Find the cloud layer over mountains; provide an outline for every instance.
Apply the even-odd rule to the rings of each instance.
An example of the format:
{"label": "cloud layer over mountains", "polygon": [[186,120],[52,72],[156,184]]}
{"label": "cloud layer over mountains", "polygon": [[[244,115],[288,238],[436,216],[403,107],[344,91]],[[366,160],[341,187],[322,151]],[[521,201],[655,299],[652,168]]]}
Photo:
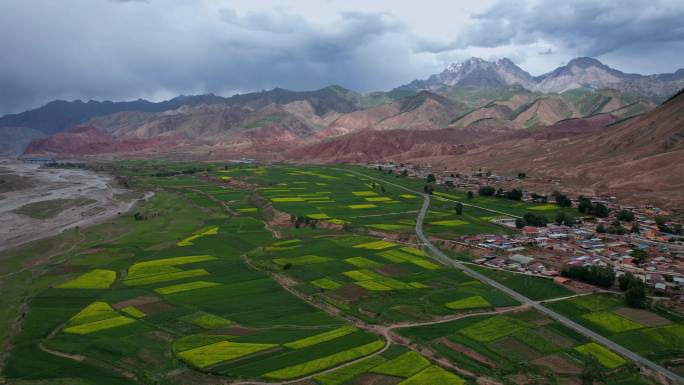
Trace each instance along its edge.
{"label": "cloud layer over mountains", "polygon": [[157,100],[185,94],[214,92],[221,95],[279,87],[301,90],[336,84],[361,91],[388,89],[435,72],[451,62],[478,55],[487,59],[509,57],[537,76],[576,56],[596,56],[615,68],[644,73],[670,72],[682,66],[684,55],[684,4],[680,1],[581,1],[562,4],[548,0],[455,2],[423,1],[418,8],[414,2],[310,1],[289,2],[205,1],[155,0],[142,1],[74,0],[59,2],[48,0],[7,0],[0,3],[0,45],[4,56],[0,63],[0,115],[38,106],[52,99],[135,99],[139,97]]}

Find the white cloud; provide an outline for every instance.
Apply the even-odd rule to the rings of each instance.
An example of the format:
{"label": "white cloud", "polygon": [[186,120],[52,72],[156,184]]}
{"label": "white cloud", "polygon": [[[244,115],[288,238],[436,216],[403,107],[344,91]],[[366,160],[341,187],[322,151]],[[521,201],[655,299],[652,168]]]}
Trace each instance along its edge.
{"label": "white cloud", "polygon": [[0,69],[0,114],[19,111],[58,98],[130,99],[210,92],[224,95],[235,90],[248,91],[279,87],[303,90],[337,84],[361,91],[390,89],[441,70],[446,64],[476,55],[490,60],[506,56],[534,75],[546,72],[576,56],[597,55],[609,65],[637,72],[665,72],[681,66],[684,39],[683,2],[655,0],[646,4],[605,1],[558,3],[549,0],[507,1],[486,0],[449,2],[433,0],[414,1],[308,0],[289,1],[205,0],[198,1],[170,0],[127,1],[115,0],[4,0],[0,6],[0,46],[3,52]]}

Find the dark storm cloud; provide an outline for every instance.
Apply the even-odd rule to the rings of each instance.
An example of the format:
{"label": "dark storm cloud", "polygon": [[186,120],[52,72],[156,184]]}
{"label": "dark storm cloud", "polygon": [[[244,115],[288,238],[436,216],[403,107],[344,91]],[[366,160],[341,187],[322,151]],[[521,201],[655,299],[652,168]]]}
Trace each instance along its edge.
{"label": "dark storm cloud", "polygon": [[362,91],[387,87],[387,77],[396,82],[410,77],[406,65],[411,49],[395,36],[406,33],[407,27],[387,13],[341,12],[332,24],[320,25],[280,8],[264,12],[242,12],[228,8],[211,9],[195,7],[190,3],[177,2],[167,10],[163,5],[168,3],[105,1],[101,3],[82,0],[65,2],[41,1],[24,2],[16,0],[0,6],[0,45],[8,59],[0,61],[0,114],[19,111],[58,98],[130,99],[139,97],[158,98],[171,97],[177,94],[214,92],[222,94],[271,88],[276,86],[297,89],[313,89],[336,83]]}
{"label": "dark storm cloud", "polygon": [[[239,1],[165,0],[2,0],[0,6],[0,115],[35,107],[54,99],[104,99],[117,100],[147,98],[158,100],[178,95],[214,92],[222,95],[279,87],[301,90],[336,84],[360,91],[389,89],[438,71],[447,63],[486,51],[488,58],[508,56],[546,70],[571,55],[610,56],[613,64],[638,63],[637,70],[650,69],[657,63],[682,61],[684,57],[684,4],[681,0],[572,2],[532,1],[500,1],[485,11],[471,16],[444,2],[426,0],[416,5],[388,0],[373,2],[362,12],[350,12],[348,2],[330,0],[321,8],[319,3],[302,0],[297,12],[272,0],[273,7],[252,7],[252,12],[238,5]],[[443,20],[435,30],[433,18],[412,10],[419,6],[437,16],[453,13],[462,18],[451,27]]]}
{"label": "dark storm cloud", "polygon": [[635,48],[673,42],[680,42],[684,40],[684,2],[656,0],[647,2],[639,0],[617,1],[612,0],[594,1],[578,1],[562,2],[551,0],[543,0],[531,2],[511,1],[498,1],[487,11],[472,17],[466,32],[449,43],[425,43],[418,48],[428,52],[437,52],[470,47],[497,47],[507,45],[526,45],[544,41],[575,51],[580,55],[591,56],[599,56],[630,47]]}

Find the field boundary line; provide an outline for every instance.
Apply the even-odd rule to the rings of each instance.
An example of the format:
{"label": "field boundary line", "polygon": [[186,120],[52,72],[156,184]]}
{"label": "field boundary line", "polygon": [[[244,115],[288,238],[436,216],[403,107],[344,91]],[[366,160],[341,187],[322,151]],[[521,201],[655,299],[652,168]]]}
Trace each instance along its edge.
{"label": "field boundary line", "polygon": [[[424,195],[425,193],[414,190],[402,185],[398,184],[368,175],[354,171],[350,170],[345,170],[336,168],[332,168],[338,171],[342,171],[349,172],[355,174],[359,176],[367,177],[374,180],[389,184],[402,189],[409,192],[420,195]],[[515,218],[522,218],[522,217],[501,211],[487,208],[453,199],[444,197],[439,197],[442,199],[453,202],[457,203],[461,203],[463,206],[475,208],[491,212],[508,216]]]}
{"label": "field boundary line", "polygon": [[434,357],[427,356],[409,343],[403,343],[392,337],[394,329],[404,329],[452,322],[460,319],[478,316],[494,315],[525,310],[528,306],[524,304],[516,306],[497,309],[492,311],[467,313],[448,316],[439,319],[420,322],[410,322],[387,325],[371,325],[350,316],[345,315],[336,308],[331,309],[327,306],[309,300],[306,295],[297,291],[278,278],[277,274],[263,271],[254,265],[252,261],[247,255],[243,253],[242,258],[249,267],[270,276],[284,289],[306,303],[330,315],[381,337],[385,340],[385,346],[380,350],[365,356],[325,370],[291,380],[276,382],[250,380],[229,382],[233,385],[286,385],[308,380],[320,375],[332,372],[357,363],[383,353],[394,343],[408,348],[443,366],[449,366],[450,370],[454,368],[453,364],[444,362]]}
{"label": "field boundary line", "polygon": [[503,292],[519,302],[543,313],[551,318],[615,352],[632,361],[656,372],[678,384],[684,384],[684,378],[660,365],[643,357],[636,353],[581,325],[561,314],[544,306],[540,303],[532,300],[512,289],[472,269],[461,262],[450,258],[430,242],[423,232],[422,227],[425,216],[430,204],[430,195],[423,193],[424,200],[416,223],[415,230],[417,236],[434,260],[438,261],[447,266],[459,269],[470,276]]}

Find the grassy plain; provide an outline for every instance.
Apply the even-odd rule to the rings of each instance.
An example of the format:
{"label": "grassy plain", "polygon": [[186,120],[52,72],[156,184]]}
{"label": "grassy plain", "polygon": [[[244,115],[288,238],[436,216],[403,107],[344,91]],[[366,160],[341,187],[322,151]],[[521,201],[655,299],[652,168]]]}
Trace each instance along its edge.
{"label": "grassy plain", "polygon": [[626,308],[622,296],[605,293],[584,296],[556,302],[549,303],[550,307],[627,348],[647,358],[667,365],[671,362],[677,362],[684,357],[684,326],[678,318],[673,318],[672,314],[659,312],[647,309],[642,310]]}
{"label": "grassy plain", "polygon": [[[319,385],[351,384],[386,372],[406,384],[462,384],[465,380],[396,345],[377,355],[386,344],[380,337],[331,314],[353,317],[369,324],[407,323],[518,305],[513,299],[459,272],[440,266],[409,242],[421,198],[389,183],[397,183],[421,190],[425,183],[355,167],[238,166],[140,160],[103,165],[127,179],[133,188],[156,191],[154,197],[110,222],[69,232],[0,254],[3,294],[0,303],[3,343],[11,339],[12,347],[1,374],[12,384],[20,383],[149,384],[161,380],[169,384],[203,383],[234,378],[283,380],[312,375]],[[399,330],[401,335],[472,373],[502,379],[509,375],[531,370],[543,377],[549,375],[497,351],[496,346],[531,349],[534,355],[561,354],[578,361],[586,354],[573,348],[589,341],[530,311],[496,316],[475,316],[440,324]],[[466,209],[463,216],[456,216],[451,202],[437,200],[427,220],[441,223],[426,226],[450,234],[507,231],[491,223],[491,212]],[[673,325],[624,331],[621,335],[643,331],[653,341],[664,341],[656,354],[676,349],[682,330]],[[546,292],[541,299],[564,295],[559,289],[544,282],[505,276],[496,278],[529,293]],[[479,204],[525,212],[532,207],[477,198]],[[275,225],[270,220],[283,212],[292,222]],[[324,374],[315,374],[358,359],[355,364]],[[303,297],[334,313],[329,314],[303,301]],[[376,231],[404,234],[382,239]],[[14,322],[21,322],[21,331],[11,327]],[[536,210],[553,215],[550,207]],[[290,294],[282,285],[302,296]]]}

